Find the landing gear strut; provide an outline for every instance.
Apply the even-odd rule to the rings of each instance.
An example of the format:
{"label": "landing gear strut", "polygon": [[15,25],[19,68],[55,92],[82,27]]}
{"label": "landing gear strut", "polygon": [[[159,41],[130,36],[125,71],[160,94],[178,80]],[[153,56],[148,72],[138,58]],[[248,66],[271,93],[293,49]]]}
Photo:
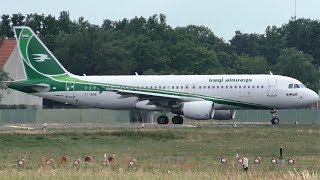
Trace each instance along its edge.
{"label": "landing gear strut", "polygon": [[183,124],[183,118],[181,116],[177,115],[178,116],[174,116],[172,119],[172,123],[175,124]]}
{"label": "landing gear strut", "polygon": [[169,120],[170,119],[166,116],[159,116],[157,119],[157,123],[160,124],[168,124]]}
{"label": "landing gear strut", "polygon": [[275,109],[271,110],[272,117],[271,122],[273,124],[279,124],[279,119],[276,115],[276,109],[274,108]]}

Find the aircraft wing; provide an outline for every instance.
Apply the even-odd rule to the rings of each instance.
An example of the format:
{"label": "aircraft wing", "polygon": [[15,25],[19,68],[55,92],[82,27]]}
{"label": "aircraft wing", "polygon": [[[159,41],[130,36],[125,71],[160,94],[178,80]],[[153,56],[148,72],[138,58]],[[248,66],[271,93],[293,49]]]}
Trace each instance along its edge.
{"label": "aircraft wing", "polygon": [[122,95],[123,98],[132,97],[138,97],[140,101],[144,100],[148,100],[155,105],[168,106],[174,105],[178,105],[180,102],[193,101],[199,101],[204,100],[201,98],[189,97],[181,95],[177,95],[166,93],[167,94],[149,91],[148,92],[142,91],[136,90],[138,91],[126,90],[120,89],[122,90],[112,90],[114,91],[121,95]]}

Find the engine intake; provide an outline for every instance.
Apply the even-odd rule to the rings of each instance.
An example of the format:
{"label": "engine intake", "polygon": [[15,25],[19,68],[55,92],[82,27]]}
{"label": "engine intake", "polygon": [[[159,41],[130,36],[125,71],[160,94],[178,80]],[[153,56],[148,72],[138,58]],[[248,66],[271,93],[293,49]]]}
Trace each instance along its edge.
{"label": "engine intake", "polygon": [[196,101],[192,102],[187,102],[183,103],[183,105],[181,109],[182,114],[187,118],[198,120],[206,120],[213,119],[214,115],[214,106],[213,102],[209,101]]}

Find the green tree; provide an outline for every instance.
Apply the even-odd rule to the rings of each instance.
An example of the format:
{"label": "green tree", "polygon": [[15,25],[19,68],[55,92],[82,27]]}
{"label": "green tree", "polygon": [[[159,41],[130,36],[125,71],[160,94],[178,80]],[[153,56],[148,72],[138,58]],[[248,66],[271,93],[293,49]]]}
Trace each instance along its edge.
{"label": "green tree", "polygon": [[70,15],[68,11],[64,11],[60,12],[60,15],[58,19],[58,29],[59,31],[63,31],[67,33],[74,33],[71,31],[75,30],[74,26],[75,26],[70,19]]}
{"label": "green tree", "polygon": [[268,26],[265,31],[265,38],[263,39],[263,43],[261,43],[260,53],[259,54],[264,57],[265,57],[269,64],[274,65],[276,62],[276,60],[280,53],[280,50],[285,48],[285,37],[284,32],[282,28],[278,28],[275,26],[271,26],[273,27]]}
{"label": "green tree", "polygon": [[243,74],[265,74],[269,72],[270,70],[269,66],[267,62],[264,57],[258,56],[254,57],[246,56],[240,56],[238,60],[238,73]]}
{"label": "green tree", "polygon": [[230,40],[231,45],[235,48],[235,52],[239,55],[243,55],[256,56],[260,55],[260,51],[262,41],[263,43],[264,36],[260,34],[252,34],[244,33],[244,34],[239,31],[234,32],[236,33],[234,37]]}
{"label": "green tree", "polygon": [[320,21],[318,20],[314,20],[301,18],[296,20],[295,19],[291,19],[288,24],[283,25],[282,29],[283,28],[285,32],[284,37],[285,37],[286,47],[290,48],[293,47],[297,48],[297,49],[302,51],[305,53],[312,55],[315,59],[316,60],[312,63],[316,63],[319,67],[320,65]]}
{"label": "green tree", "polygon": [[2,15],[1,17],[2,21],[1,19],[0,30],[0,36],[7,37],[13,37],[14,35],[14,34],[11,28],[10,23],[11,23],[10,16],[6,14]]}
{"label": "green tree", "polygon": [[12,26],[22,26],[26,23],[24,22],[25,16],[20,13],[16,14],[13,14],[11,18]]}
{"label": "green tree", "polygon": [[312,63],[314,61],[313,57],[298,50],[294,48],[288,48],[290,49],[285,49],[281,50],[280,55],[277,60],[277,63],[274,68],[276,73],[283,75],[289,76],[297,79],[304,83],[305,85],[314,90],[318,90],[319,86],[319,77],[320,79],[319,73],[317,69]]}
{"label": "green tree", "polygon": [[38,15],[40,14],[35,13],[33,14],[28,14],[26,17],[26,23],[25,21],[26,26],[28,26],[32,29],[38,34],[40,34],[42,30],[42,25],[44,18],[44,14]]}

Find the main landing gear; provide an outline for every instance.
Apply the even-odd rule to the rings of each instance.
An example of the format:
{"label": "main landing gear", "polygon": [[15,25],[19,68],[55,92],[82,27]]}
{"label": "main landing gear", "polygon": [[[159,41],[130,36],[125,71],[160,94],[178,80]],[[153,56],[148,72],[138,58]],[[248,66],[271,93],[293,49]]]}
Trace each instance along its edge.
{"label": "main landing gear", "polygon": [[174,116],[172,119],[172,123],[175,124],[183,124],[183,118],[181,116],[177,115],[178,116]]}
{"label": "main landing gear", "polygon": [[276,115],[276,109],[274,108],[275,109],[271,110],[272,117],[271,122],[273,124],[279,124],[279,119]]}
{"label": "main landing gear", "polygon": [[[163,115],[164,116],[159,116],[157,119],[157,123],[160,124],[167,124],[169,123],[169,119],[168,117]],[[183,124],[183,118],[181,116],[177,115],[172,118],[172,123],[175,124]]]}
{"label": "main landing gear", "polygon": [[169,120],[170,119],[166,116],[159,116],[157,119],[157,123],[160,124],[168,124]]}

